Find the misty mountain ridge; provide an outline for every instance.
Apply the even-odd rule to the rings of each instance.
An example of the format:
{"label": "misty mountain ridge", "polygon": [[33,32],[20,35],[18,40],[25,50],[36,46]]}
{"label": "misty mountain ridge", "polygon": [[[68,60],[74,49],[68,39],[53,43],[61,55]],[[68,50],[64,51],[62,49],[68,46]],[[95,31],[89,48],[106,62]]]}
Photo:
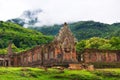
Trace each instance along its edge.
{"label": "misty mountain ridge", "polygon": [[[120,23],[117,23],[109,24],[93,21],[80,21],[76,22],[69,22],[68,25],[73,33],[74,33],[75,37],[79,40],[86,39],[88,39],[92,37],[96,37],[109,38],[115,36],[120,36]],[[49,22],[49,19],[45,18],[49,16],[45,16],[49,14],[46,13],[42,11],[44,10],[38,9],[35,10],[27,10],[23,12],[23,13],[20,17],[8,20],[8,22],[11,22],[16,23],[24,27],[27,27],[41,32],[46,35],[53,35],[53,36],[57,34],[62,25],[62,24],[47,25],[52,22]]]}
{"label": "misty mountain ridge", "polygon": [[[9,22],[17,23],[18,24],[24,27],[38,27],[49,26],[53,26],[55,24],[59,25],[63,24],[59,22],[59,23],[55,21],[52,21],[52,19],[50,15],[50,14],[45,11],[44,11],[41,9],[35,9],[33,10],[27,10],[22,13],[19,17],[7,20]],[[75,23],[80,21],[73,21],[71,22],[67,22],[70,23]],[[90,21],[92,21],[91,19]]]}
{"label": "misty mountain ridge", "polygon": [[[99,37],[108,39],[112,37],[120,37],[120,23],[107,24],[93,21],[77,21],[79,22],[68,23],[68,27],[70,28],[74,35],[78,40],[82,40],[91,38],[92,37]],[[59,29],[63,26],[61,25],[63,24],[59,25],[55,24],[57,25],[49,26],[33,27],[28,27],[30,28],[38,31],[43,33],[45,35],[51,35],[55,36],[59,31]]]}
{"label": "misty mountain ridge", "polygon": [[12,19],[6,20],[9,22],[17,23],[18,24],[25,27],[33,26],[37,23],[40,23],[39,15],[43,12],[41,9],[38,9],[34,10],[28,10],[24,11],[20,17]]}

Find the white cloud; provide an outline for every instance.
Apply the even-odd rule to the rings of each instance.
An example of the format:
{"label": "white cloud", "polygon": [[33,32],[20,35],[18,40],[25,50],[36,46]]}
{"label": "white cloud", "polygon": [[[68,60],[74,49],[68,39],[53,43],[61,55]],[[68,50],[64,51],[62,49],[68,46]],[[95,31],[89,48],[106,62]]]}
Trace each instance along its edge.
{"label": "white cloud", "polygon": [[91,20],[100,21],[106,23],[120,22],[120,4],[119,6],[120,0],[0,0],[0,9],[1,11],[0,16],[0,20],[6,20],[12,18],[19,17],[22,13],[25,10],[30,9],[34,9],[41,8],[44,12],[39,16],[42,24],[47,24],[62,23],[66,21],[67,22],[72,21],[87,20]]}

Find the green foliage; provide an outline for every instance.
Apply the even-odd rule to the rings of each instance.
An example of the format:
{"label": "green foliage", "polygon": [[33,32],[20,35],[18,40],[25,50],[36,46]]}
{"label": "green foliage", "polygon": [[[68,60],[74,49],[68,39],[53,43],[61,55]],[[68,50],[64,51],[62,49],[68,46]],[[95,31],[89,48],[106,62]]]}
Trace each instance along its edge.
{"label": "green foliage", "polygon": [[112,49],[115,50],[120,50],[120,37],[112,37],[110,40],[111,45],[113,46]]}
{"label": "green foliage", "polygon": [[87,48],[90,49],[95,49],[108,50],[120,50],[120,37],[113,37],[110,39],[105,39],[97,37],[94,37],[86,40],[82,40],[78,42],[76,46],[77,52],[81,52],[85,49]]}
{"label": "green foliage", "polygon": [[9,22],[6,22],[0,21],[0,51],[1,51],[0,54],[2,54],[1,52],[4,52],[2,51],[6,52],[5,48],[7,48],[9,40],[10,41],[12,41],[14,45],[14,50],[12,51],[18,52],[22,50],[24,50],[32,47],[36,45],[39,45],[48,43],[54,38],[51,36],[46,36],[39,32],[32,30],[24,28],[19,25]]}
{"label": "green foliage", "polygon": [[22,20],[23,19],[17,18],[9,20],[6,22],[13,22],[18,24],[22,26],[26,23]]}
{"label": "green foliage", "polygon": [[110,43],[106,43],[104,44],[100,46],[99,45],[99,49],[110,50],[112,50],[112,45]]}
{"label": "green foliage", "polygon": [[81,41],[77,43],[76,48],[77,53],[78,52],[82,52],[85,48],[86,45],[86,41],[85,40],[81,40]]}
{"label": "green foliage", "polygon": [[54,35],[55,36],[59,31],[62,25],[54,25],[52,26],[48,26],[36,27],[28,27],[28,28],[39,31],[46,35]]}
{"label": "green foliage", "polygon": [[0,49],[0,54],[6,54],[7,53],[7,49],[6,48],[4,49]]}
{"label": "green foliage", "polygon": [[[78,40],[82,40],[76,45],[77,51],[77,52],[81,52],[86,48],[99,49],[116,50],[120,50],[120,23],[115,23],[111,25],[107,24],[99,23],[101,22],[87,21],[79,21],[81,22],[71,23],[68,25],[71,29],[71,30],[74,34]],[[42,34],[52,35],[56,35],[61,27],[62,25],[47,26],[31,28],[42,32],[42,33],[32,30],[24,28],[19,25],[10,22],[6,22],[0,21],[0,54],[5,53],[7,50],[8,42],[12,40],[12,41],[16,48],[12,51],[17,52],[19,52],[30,48],[36,45],[39,45],[49,43],[54,38],[51,36],[46,36]],[[103,39],[104,38],[106,39]]]}
{"label": "green foliage", "polygon": [[61,74],[61,71],[57,69],[50,68],[46,71],[43,69],[37,68],[21,67],[17,68],[13,67],[15,68],[10,67],[6,68],[5,67],[1,67],[0,70],[0,80],[119,80],[120,78],[120,69],[101,69],[93,71],[81,70],[71,70],[65,69]]}
{"label": "green foliage", "polygon": [[93,64],[95,68],[100,68],[98,69],[102,68],[100,69],[107,68],[120,68],[120,62],[109,62],[111,63],[105,62],[92,62],[94,63],[90,63],[88,64]]}
{"label": "green foliage", "polygon": [[[109,25],[111,24],[106,24],[98,22],[90,21],[78,21],[80,22],[69,23],[68,25],[75,36],[78,40],[82,40],[92,38],[90,37],[94,37],[107,38],[108,39],[115,36],[116,37],[120,36],[120,23],[116,23]],[[57,34],[59,30],[62,25],[54,25],[52,26],[48,26],[34,27],[30,27],[30,28],[41,32],[46,35],[55,35]]]}
{"label": "green foliage", "polygon": [[91,38],[88,40],[86,40],[86,44],[85,48],[86,48],[99,49],[100,47],[101,46],[102,46],[107,43],[108,43],[108,41],[102,38],[94,37],[92,38]]}

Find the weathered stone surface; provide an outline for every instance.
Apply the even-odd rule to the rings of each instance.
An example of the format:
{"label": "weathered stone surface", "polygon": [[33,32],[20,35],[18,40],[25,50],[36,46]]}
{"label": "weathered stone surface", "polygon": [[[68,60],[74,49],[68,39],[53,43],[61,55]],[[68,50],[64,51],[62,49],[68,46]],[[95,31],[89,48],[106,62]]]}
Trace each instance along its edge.
{"label": "weathered stone surface", "polygon": [[119,60],[120,54],[119,56],[120,52],[120,51],[113,50],[109,51],[111,50],[102,50],[90,49],[86,49],[83,54],[83,55],[84,62],[88,63],[91,62],[119,62],[120,58]]}
{"label": "weathered stone surface", "polygon": [[82,64],[69,64],[69,67],[68,68],[72,70],[78,70],[85,69],[91,71],[95,70],[94,69],[94,65],[90,65],[85,63],[80,63]]}
{"label": "weathered stone surface", "polygon": [[94,65],[89,65],[87,69],[87,70],[92,71],[94,71]]}
{"label": "weathered stone surface", "polygon": [[69,64],[69,67],[67,68],[74,70],[78,70],[83,69],[83,66],[80,64]]}
{"label": "weathered stone surface", "polygon": [[8,47],[8,55],[12,55],[13,54],[12,51],[12,42],[10,40]]}
{"label": "weathered stone surface", "polygon": [[[8,54],[6,55],[0,55],[0,66],[50,66],[63,65],[67,65],[71,64],[70,67],[71,68],[81,69],[80,65],[77,65],[78,61],[76,58],[77,57],[76,52],[75,46],[76,44],[76,40],[69,28],[68,29],[66,22],[60,30],[58,34],[55,38],[51,43],[39,46],[37,46],[29,50],[16,54],[12,52],[11,46],[12,44],[10,43],[8,47]],[[98,62],[120,62],[120,50],[118,51],[112,50],[114,51],[104,50],[88,49],[87,49],[83,52],[82,56],[83,55],[82,59],[83,59],[85,63]],[[83,68],[87,68],[89,66],[83,65],[82,66]],[[92,66],[90,66],[89,69],[92,70]]]}
{"label": "weathered stone surface", "polygon": [[64,25],[60,30],[58,36],[56,36],[53,42],[56,43],[55,47],[56,45],[55,54],[57,58],[62,58],[62,62],[77,62],[76,55],[75,47],[76,41],[76,40],[69,28],[68,29],[66,22]]}
{"label": "weathered stone surface", "polygon": [[78,62],[76,58],[76,53],[75,48],[76,40],[73,35],[69,28],[68,28],[66,23],[65,23],[59,32],[58,36],[56,36],[54,40],[51,43],[39,46],[37,46],[31,49],[17,54],[13,54],[11,48],[11,43],[8,48],[8,53],[11,55],[7,57],[10,59],[7,61],[10,61],[12,66],[47,66],[62,65],[68,65],[70,63],[74,63]]}

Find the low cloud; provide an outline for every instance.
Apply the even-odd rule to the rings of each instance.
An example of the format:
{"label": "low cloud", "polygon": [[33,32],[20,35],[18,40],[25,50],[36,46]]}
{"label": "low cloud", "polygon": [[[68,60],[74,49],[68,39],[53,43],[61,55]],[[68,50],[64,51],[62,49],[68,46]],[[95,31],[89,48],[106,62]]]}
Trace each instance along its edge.
{"label": "low cloud", "polygon": [[0,7],[1,12],[0,16],[0,20],[5,20],[18,17],[22,14],[23,11],[28,10],[41,8],[44,11],[39,15],[38,16],[39,21],[40,19],[40,23],[36,23],[36,25],[49,25],[58,23],[59,24],[65,22],[79,21],[84,20],[91,20],[98,21],[106,23],[109,23],[120,22],[120,4],[119,6],[120,0],[9,0],[11,1],[5,0],[1,0],[0,3],[1,4]]}

